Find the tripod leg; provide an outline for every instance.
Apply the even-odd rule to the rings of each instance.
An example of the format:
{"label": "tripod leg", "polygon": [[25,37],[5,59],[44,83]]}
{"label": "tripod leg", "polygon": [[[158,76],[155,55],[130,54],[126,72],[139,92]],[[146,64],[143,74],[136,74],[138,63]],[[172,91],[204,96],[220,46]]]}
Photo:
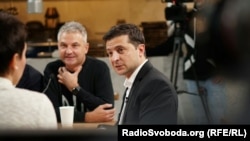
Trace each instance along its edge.
{"label": "tripod leg", "polygon": [[174,85],[177,90],[177,84],[178,74],[179,60],[181,48],[181,44],[182,42],[180,38],[176,37],[174,42],[173,55],[172,66],[171,71],[171,75],[170,79],[171,81]]}
{"label": "tripod leg", "polygon": [[198,93],[201,99],[205,113],[209,124],[210,124],[212,120],[211,117],[210,110],[208,105],[206,96],[207,94],[206,90],[203,88],[202,89],[199,85],[198,89]]}
{"label": "tripod leg", "polygon": [[[200,97],[204,111],[206,115],[207,120],[210,125],[211,122],[211,116],[207,100],[207,92],[205,88],[203,88],[200,86],[198,78],[196,74],[196,71],[193,67],[193,72],[196,79],[195,81],[197,88],[198,96]],[[194,63],[190,60],[192,64]]]}
{"label": "tripod leg", "polygon": [[[176,60],[175,62],[176,56],[176,49],[177,47],[174,43],[174,45],[173,52],[174,50],[173,55],[172,61],[171,72],[170,79],[172,83],[175,84],[173,79],[175,74],[174,75],[175,65]],[[175,86],[176,85],[174,85],[174,86]]]}

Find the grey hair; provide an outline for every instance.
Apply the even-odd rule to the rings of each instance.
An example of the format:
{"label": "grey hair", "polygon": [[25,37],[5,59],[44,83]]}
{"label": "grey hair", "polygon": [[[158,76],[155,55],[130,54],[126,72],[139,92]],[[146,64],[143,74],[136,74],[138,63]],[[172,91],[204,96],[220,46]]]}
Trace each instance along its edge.
{"label": "grey hair", "polygon": [[84,43],[85,42],[87,42],[87,33],[86,29],[81,23],[73,21],[69,21],[71,22],[67,22],[59,29],[57,37],[58,40],[58,42],[62,34],[66,32],[67,33],[80,33],[82,35]]}

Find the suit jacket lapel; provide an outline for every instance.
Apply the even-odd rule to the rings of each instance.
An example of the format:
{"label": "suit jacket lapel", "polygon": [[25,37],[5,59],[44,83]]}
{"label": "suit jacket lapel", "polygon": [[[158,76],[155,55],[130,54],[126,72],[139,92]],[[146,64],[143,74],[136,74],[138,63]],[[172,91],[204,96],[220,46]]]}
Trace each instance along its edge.
{"label": "suit jacket lapel", "polygon": [[140,82],[143,78],[148,72],[149,71],[154,67],[152,65],[148,60],[142,67],[140,71],[138,73],[134,81],[131,89],[129,95],[129,99],[124,112],[124,120],[123,118],[124,123],[126,123],[127,113],[128,109],[130,109],[131,98],[135,96],[134,93],[136,94],[135,92],[139,86]]}

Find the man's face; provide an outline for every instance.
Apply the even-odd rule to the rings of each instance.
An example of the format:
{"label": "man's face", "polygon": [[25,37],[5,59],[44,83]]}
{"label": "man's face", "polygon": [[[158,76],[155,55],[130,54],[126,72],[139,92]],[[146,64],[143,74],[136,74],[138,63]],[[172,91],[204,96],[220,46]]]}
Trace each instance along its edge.
{"label": "man's face", "polygon": [[144,57],[145,46],[143,44],[139,44],[136,48],[133,44],[129,43],[128,35],[122,35],[120,36],[119,36],[107,41],[106,44],[106,50],[110,61],[114,70],[120,75],[125,75],[128,79],[134,71],[141,63]]}
{"label": "man's face", "polygon": [[80,65],[82,65],[86,58],[86,55],[88,51],[89,45],[88,43],[84,42],[83,38],[81,34],[77,32],[72,32],[68,33],[64,32],[66,33],[62,33],[58,43],[58,47],[59,53],[61,59],[65,64],[66,68],[70,70],[71,71],[75,71],[75,68],[79,66]]}

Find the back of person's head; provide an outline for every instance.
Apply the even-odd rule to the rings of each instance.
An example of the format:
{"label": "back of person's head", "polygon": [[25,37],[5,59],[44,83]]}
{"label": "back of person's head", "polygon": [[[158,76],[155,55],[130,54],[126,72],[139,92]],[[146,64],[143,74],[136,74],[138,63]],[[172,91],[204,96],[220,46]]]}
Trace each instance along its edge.
{"label": "back of person's head", "polygon": [[111,28],[103,37],[103,39],[105,42],[119,36],[126,35],[128,35],[129,41],[131,43],[136,46],[140,44],[145,44],[145,39],[143,33],[139,28],[139,27],[133,24],[129,24],[123,23],[125,24],[119,24],[112,27]]}
{"label": "back of person's head", "polygon": [[242,77],[246,78],[246,74],[249,79],[249,73],[250,67],[249,63],[250,59],[250,21],[249,17],[250,9],[249,0],[237,0],[239,1],[231,0],[220,0],[217,4],[211,16],[210,26],[211,40],[213,46],[214,52],[215,63],[217,63],[220,68],[227,76],[234,77]]}
{"label": "back of person's head", "polygon": [[4,75],[8,71],[9,67],[9,65],[15,53],[16,54],[17,53],[21,58],[22,56],[23,51],[25,48],[25,44],[27,35],[26,31],[25,24],[23,23],[14,16],[4,12],[0,12],[0,58],[1,62],[0,69],[0,75]]}
{"label": "back of person's head", "polygon": [[69,21],[71,22],[67,22],[63,25],[61,27],[58,32],[58,37],[57,35],[58,42],[60,39],[62,34],[65,33],[80,33],[82,35],[84,43],[85,42],[87,42],[87,33],[86,29],[81,23],[73,21]]}

